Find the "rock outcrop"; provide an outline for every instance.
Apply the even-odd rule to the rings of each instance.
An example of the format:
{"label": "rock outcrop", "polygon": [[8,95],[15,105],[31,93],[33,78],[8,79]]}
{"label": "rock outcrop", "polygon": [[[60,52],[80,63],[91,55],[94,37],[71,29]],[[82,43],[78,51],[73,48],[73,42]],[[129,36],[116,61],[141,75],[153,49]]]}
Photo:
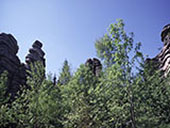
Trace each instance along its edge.
{"label": "rock outcrop", "polygon": [[96,58],[92,58],[94,59],[88,59],[85,64],[87,67],[88,65],[95,76],[99,76],[101,71],[102,71],[102,65],[100,61]]}
{"label": "rock outcrop", "polygon": [[29,49],[29,53],[26,57],[26,67],[29,71],[30,69],[30,64],[32,63],[33,64],[38,61],[41,62],[42,62],[42,63],[45,68],[45,57],[44,59],[45,54],[41,48],[42,48],[42,43],[39,41],[37,40],[33,43],[32,48]]}
{"label": "rock outcrop", "polygon": [[[0,36],[0,74],[6,71],[8,72],[7,91],[8,94],[10,92],[12,100],[16,95],[16,94],[20,89],[20,87],[26,85],[26,79],[28,74],[26,73],[27,71],[25,70],[30,70],[30,64],[35,62],[38,61],[42,62],[42,63],[45,68],[45,60],[44,56],[45,54],[41,48],[42,48],[42,43],[38,41],[35,41],[32,46],[33,47],[29,50],[29,54],[26,57],[26,64],[20,62],[20,60],[17,55],[19,47],[18,47],[16,39],[10,34],[1,33]],[[45,77],[45,74],[44,75]]]}
{"label": "rock outcrop", "polygon": [[165,76],[169,73],[170,69],[170,24],[169,24],[167,25],[166,25],[163,29],[161,33],[161,39],[164,44],[164,45],[160,53],[155,57],[151,59],[147,59],[147,63],[150,62],[151,62],[154,70],[158,70],[162,71]]}
{"label": "rock outcrop", "polygon": [[19,59],[16,54],[17,54],[19,48],[18,47],[17,42],[14,37],[10,34],[7,34],[3,33],[1,34],[0,35],[0,74],[7,70],[8,74],[8,78],[7,87],[8,88],[7,92],[11,93],[11,95],[13,98],[18,90],[19,90],[20,86],[20,85],[24,85],[26,81],[25,65],[21,63]]}

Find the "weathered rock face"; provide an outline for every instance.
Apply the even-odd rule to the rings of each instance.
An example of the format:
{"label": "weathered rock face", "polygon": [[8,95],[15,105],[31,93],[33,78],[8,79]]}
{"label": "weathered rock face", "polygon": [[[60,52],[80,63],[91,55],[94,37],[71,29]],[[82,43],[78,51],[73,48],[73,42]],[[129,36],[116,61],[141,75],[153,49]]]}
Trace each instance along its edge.
{"label": "weathered rock face", "polygon": [[160,53],[155,57],[151,59],[146,60],[149,62],[152,62],[154,69],[158,69],[162,71],[163,72],[165,76],[169,73],[170,69],[170,24],[169,24],[165,26],[162,31],[161,36],[161,40],[163,41],[164,45]]}
{"label": "weathered rock face", "polygon": [[37,61],[42,62],[42,63],[45,68],[45,60],[44,56],[45,54],[41,48],[42,48],[42,43],[36,40],[33,44],[31,49],[29,49],[29,53],[26,57],[26,67],[29,71],[30,70],[30,66],[31,62],[33,65],[35,61],[36,63]]}
{"label": "weathered rock face", "polygon": [[18,91],[20,90],[20,86],[22,86],[26,85],[26,80],[28,73],[27,75],[26,70],[30,70],[30,64],[35,62],[38,61],[42,62],[44,67],[45,67],[45,61],[44,57],[45,53],[42,50],[42,43],[38,41],[35,41],[33,44],[31,49],[29,49],[29,53],[26,57],[26,64],[20,62],[19,57],[18,59],[17,53],[19,48],[18,47],[17,42],[14,37],[10,34],[1,33],[0,36],[0,74],[6,71],[8,72],[7,91],[7,92],[11,94],[11,98],[13,99]]}
{"label": "weathered rock face", "polygon": [[101,71],[102,71],[102,66],[101,62],[96,58],[92,58],[94,59],[88,59],[85,64],[87,66],[89,66],[95,76],[99,76]]}
{"label": "weathered rock face", "polygon": [[8,92],[11,93],[11,94],[13,98],[18,90],[19,90],[20,86],[20,85],[24,85],[26,80],[25,65],[21,63],[19,59],[16,54],[17,54],[19,48],[18,47],[17,42],[14,37],[10,34],[7,34],[3,33],[1,34],[0,35],[0,74],[7,70],[8,74],[8,80],[7,84],[8,88]]}

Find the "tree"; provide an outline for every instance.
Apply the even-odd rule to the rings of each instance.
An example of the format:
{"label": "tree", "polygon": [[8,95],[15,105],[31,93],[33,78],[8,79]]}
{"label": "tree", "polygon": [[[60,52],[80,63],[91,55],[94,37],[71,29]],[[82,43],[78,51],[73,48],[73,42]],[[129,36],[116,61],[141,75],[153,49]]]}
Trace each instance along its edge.
{"label": "tree", "polygon": [[[67,127],[82,127],[86,128],[91,127],[113,127],[117,128],[130,127],[135,128],[137,127],[136,120],[136,101],[134,98],[134,87],[140,80],[139,78],[134,76],[132,66],[134,66],[135,62],[141,58],[142,60],[143,57],[139,50],[140,48],[140,42],[134,48],[133,42],[133,38],[128,37],[124,30],[124,25],[122,19],[116,24],[111,24],[109,30],[110,35],[113,39],[109,44],[105,44],[106,49],[113,49],[109,47],[114,46],[115,50],[106,51],[108,54],[103,55],[105,63],[108,64],[103,74],[99,77],[95,77],[90,70],[86,67],[82,65],[75,74],[73,78],[65,89],[66,93],[64,93],[70,107],[69,111],[66,115],[67,119],[64,126]],[[134,51],[134,55],[130,59],[129,55],[132,50]],[[115,40],[120,40],[118,41],[114,41],[115,35],[116,33],[120,33],[118,34]],[[111,61],[107,61],[111,58],[109,57],[113,57]],[[121,39],[124,42],[120,42]],[[101,53],[105,53],[103,50]]]}
{"label": "tree", "polygon": [[[106,86],[107,88],[103,93],[110,98],[105,101],[107,109],[110,114],[108,118],[110,120],[104,120],[105,123],[112,119],[113,121],[112,126],[119,128],[125,127],[128,128],[138,128],[136,127],[145,128],[150,128],[154,127],[163,128],[169,128],[169,121],[170,117],[169,112],[170,111],[169,106],[170,93],[169,82],[169,77],[164,77],[160,71],[156,71],[152,68],[152,64],[148,65],[144,60],[143,54],[139,51],[141,45],[139,42],[134,48],[133,41],[133,36],[128,37],[124,30],[124,24],[122,20],[119,20],[118,23],[111,24],[109,28],[109,41],[105,41],[102,37],[103,41],[97,42],[96,46],[103,46],[101,47],[96,47],[98,52],[99,57],[103,59],[106,66],[103,78],[103,82],[101,81],[102,86]],[[137,69],[133,69],[134,66]],[[106,36],[107,34],[103,37],[106,38]]]}
{"label": "tree", "polygon": [[107,107],[110,114],[110,118],[109,116],[108,119],[113,121],[112,125],[117,128],[122,127],[130,127],[135,128],[137,127],[136,122],[136,116],[134,95],[134,86],[138,83],[137,78],[134,74],[134,70],[138,70],[133,68],[137,62],[139,62],[139,66],[143,61],[143,56],[141,52],[139,51],[140,49],[141,44],[140,43],[136,43],[135,47],[133,38],[134,34],[132,33],[131,32],[129,36],[126,32],[125,33],[123,20],[118,20],[118,22],[114,24],[111,24],[109,28],[107,33],[99,40],[95,43],[95,44],[97,51],[98,56],[103,60],[104,60],[104,64],[106,65],[105,72],[103,78],[103,82],[101,82],[102,86],[108,87],[107,88],[104,93],[109,97],[106,102],[108,103]]}
{"label": "tree", "polygon": [[62,70],[59,76],[58,83],[60,85],[66,85],[70,80],[72,76],[71,74],[70,67],[67,60],[65,60],[63,64]]}
{"label": "tree", "polygon": [[7,101],[8,103],[9,97],[8,95],[7,97],[7,84],[6,86],[7,80],[7,72],[6,71],[1,74],[0,75],[0,106],[6,103]]}
{"label": "tree", "polygon": [[[108,31],[103,37],[96,41],[95,45],[98,57],[102,59],[107,68],[108,67],[109,67],[116,63],[117,61],[115,57],[115,54],[117,54],[117,56],[123,58],[121,59],[127,59],[126,53],[127,54],[131,51],[133,43],[133,38],[134,34],[132,32],[128,35],[125,31],[124,28],[125,24],[124,24],[123,20],[119,19],[118,21],[117,19],[117,23],[113,24],[110,25]],[[125,51],[122,50],[123,46]],[[123,60],[125,61],[127,60]]]}
{"label": "tree", "polygon": [[8,103],[10,98],[10,96],[11,95],[7,94],[7,83],[6,85],[7,81],[7,74],[8,74],[6,71],[4,72],[0,75],[0,127],[6,127],[9,123],[10,118],[11,120],[11,116],[9,116],[9,107]]}
{"label": "tree", "polygon": [[12,102],[10,106],[3,106],[5,107],[5,111],[3,111],[3,114],[7,117],[4,119],[8,119],[9,120],[2,122],[4,123],[0,126],[9,127],[24,127],[28,128],[33,127],[37,127],[41,128],[48,127],[52,128],[53,127],[62,127],[62,122],[63,108],[60,95],[60,91],[58,87],[53,85],[52,81],[44,79],[44,73],[45,71],[43,66],[39,63],[35,63],[34,66],[31,66],[31,71],[28,73],[30,74],[27,79],[27,85],[29,88],[24,87],[20,89],[22,93],[17,97],[15,101]]}
{"label": "tree", "polygon": [[83,127],[89,127],[91,121],[89,115],[90,110],[89,105],[89,98],[88,92],[89,88],[93,86],[92,83],[93,79],[90,79],[94,77],[89,77],[93,75],[90,70],[89,70],[83,65],[82,65],[75,74],[73,78],[65,88],[66,91],[67,89],[67,93],[63,93],[65,94],[64,96],[68,101],[69,107],[70,105],[70,109],[69,113],[66,114],[66,117],[67,119],[65,123],[65,127],[78,127],[76,128]]}
{"label": "tree", "polygon": [[170,116],[169,112],[170,112],[169,104],[170,100],[170,95],[169,76],[165,77],[163,75],[161,71],[157,70],[153,70],[152,65],[152,63],[148,64],[150,65],[146,64],[145,65],[144,69],[141,73],[143,74],[140,74],[141,80],[140,80],[138,85],[134,86],[135,88],[135,92],[136,96],[135,97],[137,105],[136,104],[137,116],[138,127],[145,128],[155,127],[160,128],[169,128],[170,123],[169,125]]}
{"label": "tree", "polygon": [[98,77],[95,76],[88,66],[82,65],[80,67],[75,74],[72,79],[67,86],[63,87],[66,89],[62,90],[66,92],[62,94],[64,95],[63,96],[69,105],[70,107],[68,111],[65,116],[66,116],[66,121],[65,119],[64,126],[67,128],[67,127],[86,128],[95,128],[100,127],[102,126],[103,118],[103,112],[104,112],[101,108],[102,106],[100,92],[100,88],[98,87],[99,81]]}

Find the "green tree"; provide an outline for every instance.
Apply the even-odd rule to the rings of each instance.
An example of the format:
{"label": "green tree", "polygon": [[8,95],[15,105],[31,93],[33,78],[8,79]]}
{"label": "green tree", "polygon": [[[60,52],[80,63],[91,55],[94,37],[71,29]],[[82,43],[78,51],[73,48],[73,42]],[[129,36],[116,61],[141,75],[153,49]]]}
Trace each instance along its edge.
{"label": "green tree", "polygon": [[[66,114],[68,119],[66,123],[66,127],[86,127],[84,128],[91,127],[113,127],[117,128],[128,127],[136,128],[137,126],[135,116],[136,113],[135,106],[136,101],[134,99],[134,85],[138,84],[139,78],[137,79],[134,75],[133,67],[137,61],[138,62],[142,63],[143,57],[142,53],[139,52],[140,47],[140,43],[138,43],[134,46],[132,37],[128,37],[124,29],[124,24],[122,20],[120,20],[115,24],[111,24],[108,32],[113,39],[110,43],[104,45],[108,49],[112,49],[112,50],[106,52],[109,54],[105,54],[105,50],[101,52],[103,56],[106,67],[104,73],[98,78],[95,77],[87,67],[81,66],[75,74],[72,80],[71,80],[66,88],[67,92],[65,97],[69,99],[68,100],[70,108],[69,114]],[[129,58],[130,52],[134,52],[133,56]],[[114,46],[115,50],[110,47]],[[116,33],[120,33],[115,37]],[[99,51],[102,49],[96,49]],[[112,58],[110,61],[110,57]]]}
{"label": "green tree", "polygon": [[8,74],[6,71],[2,73],[0,77],[0,127],[5,127],[9,124],[9,120],[11,120],[11,117],[8,110],[9,110],[9,106],[8,104],[10,97],[11,96],[7,94],[7,74]]}
{"label": "green tree", "polygon": [[[145,128],[152,128],[156,127],[161,128],[169,128],[169,102],[170,97],[169,92],[170,94],[169,83],[169,77],[164,77],[162,73],[158,70],[152,68],[152,64],[148,64],[144,62],[144,58],[141,52],[139,50],[141,45],[139,42],[134,48],[133,36],[128,37],[124,30],[124,24],[122,20],[119,20],[118,23],[111,24],[109,28],[109,32],[111,38],[109,43],[105,41],[97,42],[96,46],[102,44],[104,48],[105,46],[107,51],[101,50],[101,48],[97,46],[98,55],[102,56],[105,64],[106,64],[106,68],[100,86],[107,87],[103,93],[109,97],[105,102],[109,115],[107,119],[103,122],[109,122],[113,121],[112,126],[117,128],[121,127],[132,128],[138,128],[136,127]],[[133,68],[136,67],[136,69]]]}
{"label": "green tree", "polygon": [[71,72],[70,66],[67,60],[65,60],[63,64],[62,70],[59,76],[58,83],[60,85],[65,85],[70,81],[71,77],[72,77]]}
{"label": "green tree", "polygon": [[169,128],[170,123],[169,125],[170,116],[169,111],[170,111],[169,104],[170,100],[170,95],[169,76],[165,77],[163,75],[159,70],[155,71],[152,67],[152,63],[148,64],[150,65],[146,64],[145,65],[144,69],[141,75],[141,79],[138,85],[135,86],[135,93],[137,94],[135,98],[137,101],[138,105],[136,105],[137,114],[137,118],[136,118],[138,123],[138,127],[143,128],[157,127],[158,128]]}
{"label": "green tree", "polygon": [[93,128],[100,127],[102,121],[100,120],[99,119],[99,115],[101,114],[99,110],[100,106],[97,102],[99,101],[99,95],[98,86],[97,86],[99,82],[97,77],[93,74],[89,67],[86,66],[82,64],[75,74],[72,79],[69,83],[67,87],[66,85],[64,91],[66,92],[62,94],[66,101],[67,100],[70,107],[68,111],[65,116],[66,116],[66,122],[65,120],[64,125],[66,128],[70,127],[83,128]]}
{"label": "green tree", "polygon": [[0,75],[0,106],[6,103],[7,101],[8,103],[9,97],[7,95],[7,83],[6,85],[7,81],[7,72],[6,71]]}
{"label": "green tree", "polygon": [[[103,37],[96,41],[95,45],[98,57],[102,59],[107,68],[108,67],[109,67],[116,63],[118,61],[115,57],[115,53],[117,57],[117,58],[121,57],[121,59],[127,59],[127,56],[126,56],[132,48],[133,43],[133,39],[134,35],[132,32],[128,34],[125,32],[124,28],[125,24],[124,24],[123,20],[120,19],[116,21],[118,22],[114,24],[109,25],[108,31]],[[121,62],[127,62],[127,60],[125,60]]]}
{"label": "green tree", "polygon": [[48,80],[45,79],[44,74],[45,71],[43,66],[42,65],[42,64],[37,63],[31,67],[31,71],[29,72],[30,76],[28,76],[27,81],[27,86],[30,88],[22,88],[22,94],[12,103],[10,107],[8,107],[6,113],[8,113],[9,120],[9,124],[6,126],[10,127],[12,122],[16,128],[17,127],[23,127],[30,128],[37,127],[42,128],[47,127],[51,128],[56,127],[62,127],[62,121],[61,123],[62,118],[63,110],[60,94],[60,91],[58,87],[53,85],[52,81]]}
{"label": "green tree", "polygon": [[104,74],[103,79],[101,83],[103,87],[107,87],[105,91],[104,92],[105,95],[108,95],[109,99],[107,99],[106,103],[109,114],[108,120],[104,120],[107,122],[115,122],[111,125],[117,128],[122,127],[130,127],[135,128],[137,127],[136,122],[136,115],[134,93],[134,86],[139,83],[137,83],[138,81],[134,74],[135,66],[136,63],[139,62],[139,66],[143,61],[143,56],[141,52],[139,51],[140,49],[141,44],[137,42],[135,46],[133,38],[134,34],[132,33],[131,32],[129,36],[126,32],[125,33],[123,20],[118,20],[118,22],[114,24],[111,24],[108,30],[108,34],[107,32],[104,37],[97,41],[95,45],[96,45],[97,53],[100,58],[103,59],[105,64],[106,64],[106,68]]}

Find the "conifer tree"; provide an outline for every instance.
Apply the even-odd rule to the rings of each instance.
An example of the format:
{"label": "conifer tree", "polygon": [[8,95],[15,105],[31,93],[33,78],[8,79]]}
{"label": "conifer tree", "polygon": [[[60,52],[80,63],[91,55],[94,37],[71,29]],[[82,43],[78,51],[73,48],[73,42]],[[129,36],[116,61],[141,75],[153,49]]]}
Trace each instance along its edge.
{"label": "conifer tree", "polygon": [[62,70],[59,76],[58,82],[56,82],[60,85],[65,85],[70,81],[71,77],[72,77],[71,72],[70,66],[67,60],[65,60],[63,64]]}

